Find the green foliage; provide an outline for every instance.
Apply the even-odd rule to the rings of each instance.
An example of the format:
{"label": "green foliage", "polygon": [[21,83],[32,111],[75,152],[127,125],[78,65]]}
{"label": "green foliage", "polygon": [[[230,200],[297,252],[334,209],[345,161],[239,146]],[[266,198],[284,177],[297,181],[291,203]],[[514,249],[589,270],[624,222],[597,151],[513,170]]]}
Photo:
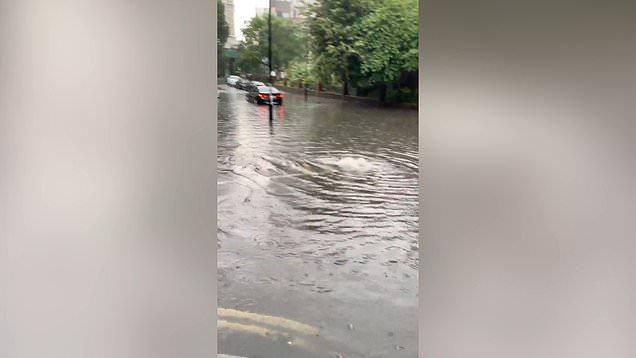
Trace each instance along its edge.
{"label": "green foliage", "polygon": [[[287,72],[289,81],[294,85],[321,83],[321,87],[328,91],[342,89],[345,94],[350,86],[355,86],[358,94],[377,94],[382,100],[414,102],[417,97],[416,83],[418,67],[418,0],[318,0],[308,7],[305,22],[295,23],[291,20],[272,16],[273,39],[272,46],[272,66],[274,70],[283,70]],[[239,55],[236,62],[241,72],[263,77],[267,76],[268,34],[267,15],[254,18],[243,32],[245,39],[239,46]]]}
{"label": "green foliage", "polygon": [[217,45],[222,46],[225,44],[229,35],[229,27],[227,22],[225,18],[224,6],[221,0],[217,0]]}
{"label": "green foliage", "polygon": [[312,64],[307,61],[301,61],[295,62],[290,65],[288,72],[289,72],[289,79],[292,84],[297,85],[307,84],[308,85],[313,85],[316,81]]}
{"label": "green foliage", "polygon": [[374,11],[360,21],[356,26],[357,38],[354,45],[355,51],[359,56],[361,63],[361,74],[369,79],[369,83],[389,83],[397,81],[402,73],[417,71],[418,67],[418,0],[385,0],[378,4]]}
{"label": "green foliage", "polygon": [[229,27],[227,22],[225,18],[224,6],[221,0],[217,0],[217,56],[218,66],[217,68],[219,76],[223,74],[224,60],[224,45],[229,35]]}
{"label": "green foliage", "polygon": [[390,102],[413,103],[418,103],[418,95],[417,91],[406,88],[397,89],[389,90],[387,98]]}
{"label": "green foliage", "polygon": [[237,59],[236,64],[240,72],[249,73],[260,76],[266,76],[267,72],[267,66],[257,46],[246,46],[245,43],[239,44],[238,52],[239,54]]}
{"label": "green foliage", "polygon": [[372,0],[319,0],[308,8],[308,25],[311,47],[316,67],[316,73],[321,80],[328,81],[334,73],[343,81],[350,82],[355,81],[359,70],[359,57],[354,46],[359,40],[356,35],[356,24],[365,16],[370,13],[373,5]]}
{"label": "green foliage", "polygon": [[[239,47],[239,57],[237,60],[237,64],[241,71],[249,73],[262,75],[267,73],[268,43],[268,17],[266,15],[253,18],[249,24],[243,31],[244,39]],[[302,28],[289,19],[272,16],[272,70],[282,70],[287,68],[291,62],[303,56],[306,52],[306,38],[303,33]]]}
{"label": "green foliage", "polygon": [[[418,0],[319,0],[309,7],[307,20],[310,48],[313,60],[312,70],[328,89],[342,84],[344,93],[349,84],[358,87],[358,93],[366,93],[374,88],[379,90],[381,99],[385,98],[389,84],[397,84],[400,88],[400,82],[405,78],[405,74],[416,73],[418,69]],[[413,95],[400,93],[392,93],[391,99],[400,100]]]}

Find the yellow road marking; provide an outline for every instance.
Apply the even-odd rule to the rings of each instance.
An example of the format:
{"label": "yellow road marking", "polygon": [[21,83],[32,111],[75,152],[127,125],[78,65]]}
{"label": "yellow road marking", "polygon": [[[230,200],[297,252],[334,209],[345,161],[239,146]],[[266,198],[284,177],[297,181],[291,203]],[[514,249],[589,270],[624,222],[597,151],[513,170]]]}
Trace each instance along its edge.
{"label": "yellow road marking", "polygon": [[267,338],[282,338],[292,345],[307,350],[313,350],[313,345],[302,339],[296,338],[287,333],[253,325],[241,324],[242,323],[231,322],[224,320],[217,320],[218,327],[250,334],[258,335]]}
{"label": "yellow road marking", "polygon": [[219,308],[217,312],[219,317],[227,319],[240,319],[249,321],[260,324],[271,326],[276,328],[289,330],[298,333],[309,335],[318,336],[320,332],[318,328],[309,325],[285,318],[265,315],[241,311],[233,309]]}

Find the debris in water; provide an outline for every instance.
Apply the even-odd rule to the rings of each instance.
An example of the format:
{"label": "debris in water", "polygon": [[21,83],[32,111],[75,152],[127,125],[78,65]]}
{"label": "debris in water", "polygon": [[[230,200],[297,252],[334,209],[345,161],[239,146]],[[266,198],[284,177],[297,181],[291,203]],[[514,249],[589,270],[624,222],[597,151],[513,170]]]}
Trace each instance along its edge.
{"label": "debris in water", "polygon": [[334,260],[334,264],[339,265],[343,265],[349,260],[345,259],[340,259],[335,261]]}
{"label": "debris in water", "polygon": [[404,347],[399,345],[395,345],[395,349],[399,351],[403,350],[406,348]]}
{"label": "debris in water", "polygon": [[316,291],[319,293],[327,293],[333,291],[332,289],[321,286],[316,286]]}
{"label": "debris in water", "polygon": [[348,326],[349,330],[353,330],[352,331],[355,329],[353,324],[351,323],[349,323]]}

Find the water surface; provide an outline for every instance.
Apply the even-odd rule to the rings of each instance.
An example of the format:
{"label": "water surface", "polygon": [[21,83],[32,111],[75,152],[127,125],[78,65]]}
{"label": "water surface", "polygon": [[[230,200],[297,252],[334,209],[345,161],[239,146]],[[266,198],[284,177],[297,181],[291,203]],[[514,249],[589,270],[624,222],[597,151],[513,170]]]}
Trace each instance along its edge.
{"label": "water surface", "polygon": [[418,173],[417,112],[412,110],[384,109],[366,105],[312,97],[305,103],[302,96],[286,93],[284,106],[274,107],[274,121],[269,121],[268,107],[247,103],[243,91],[221,86],[218,120],[218,257],[219,308],[225,309],[219,317],[219,352],[249,357],[417,357]]}

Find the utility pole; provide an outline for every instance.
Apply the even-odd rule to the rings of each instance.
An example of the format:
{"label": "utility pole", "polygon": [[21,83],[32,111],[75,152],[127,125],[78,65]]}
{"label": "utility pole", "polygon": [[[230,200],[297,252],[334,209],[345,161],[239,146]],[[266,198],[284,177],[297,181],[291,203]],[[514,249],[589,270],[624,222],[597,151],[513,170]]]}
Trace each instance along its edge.
{"label": "utility pole", "polygon": [[271,23],[272,0],[269,0],[268,19],[268,67],[269,71],[268,73],[268,77],[270,84],[273,84],[272,77],[271,72],[272,74],[272,21]]}
{"label": "utility pole", "polygon": [[271,88],[273,84],[272,75],[272,24],[271,22],[272,0],[269,0],[268,19],[268,69],[269,87],[270,85],[269,92],[269,120],[273,122],[273,98]]}

